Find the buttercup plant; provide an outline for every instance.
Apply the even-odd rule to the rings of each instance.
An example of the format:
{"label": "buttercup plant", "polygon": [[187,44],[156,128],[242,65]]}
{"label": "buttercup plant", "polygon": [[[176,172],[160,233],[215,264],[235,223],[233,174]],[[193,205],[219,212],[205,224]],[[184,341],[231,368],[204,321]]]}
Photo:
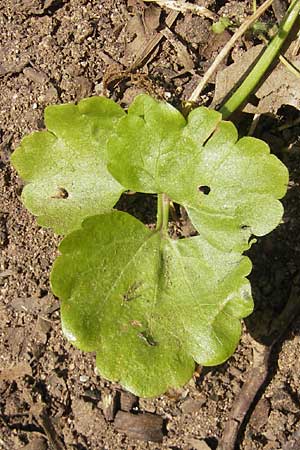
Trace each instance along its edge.
{"label": "buttercup plant", "polygon": [[[179,387],[189,380],[197,363],[210,366],[222,363],[235,351],[241,332],[241,319],[252,313],[253,305],[250,284],[246,277],[251,272],[251,262],[243,253],[255,241],[252,236],[262,236],[273,230],[282,220],[283,208],[279,201],[285,194],[288,181],[288,170],[269,150],[267,144],[253,137],[238,138],[237,130],[232,123],[222,120],[222,114],[204,107],[195,108],[186,119],[171,105],[156,100],[147,95],[139,95],[126,111],[111,100],[101,97],[86,98],[75,105],[70,104],[46,107],[45,123],[48,130],[34,133],[24,138],[12,157],[12,163],[26,184],[22,194],[23,203],[37,218],[39,224],[51,228],[57,233],[65,235],[59,247],[61,255],[55,261],[51,274],[51,288],[61,302],[61,318],[64,335],[79,349],[97,352],[96,364],[103,377],[119,382],[127,389],[142,397],[157,396],[172,387]],[[157,226],[152,231],[131,215],[113,209],[121,194],[127,190],[157,195]],[[199,235],[174,240],[168,235],[169,201],[178,203],[185,208]]]}

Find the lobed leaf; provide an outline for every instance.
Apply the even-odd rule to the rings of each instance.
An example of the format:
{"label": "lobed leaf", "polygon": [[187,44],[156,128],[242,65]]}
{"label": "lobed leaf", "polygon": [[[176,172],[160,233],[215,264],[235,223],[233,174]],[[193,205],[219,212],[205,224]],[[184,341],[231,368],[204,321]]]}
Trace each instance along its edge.
{"label": "lobed leaf", "polygon": [[124,189],[108,172],[106,166],[107,155],[106,150],[107,139],[112,135],[119,119],[125,115],[124,111],[112,101],[105,98],[94,97],[82,100],[76,105],[70,104],[50,106],[45,109],[45,123],[48,131],[36,132],[24,138],[19,146],[13,154],[11,159],[14,166],[23,180],[27,183],[22,193],[22,199],[26,207],[38,217],[38,224],[53,228],[56,233],[65,234],[79,227],[82,221],[86,217],[111,210],[119,198]]}
{"label": "lobed leaf", "polygon": [[[97,352],[97,365],[102,375],[121,384],[138,395],[147,397],[161,394],[171,387],[179,387],[192,376],[195,361],[203,365],[214,365],[225,361],[235,350],[241,331],[240,319],[251,313],[253,306],[249,282],[245,277],[251,272],[251,262],[241,253],[249,248],[251,235],[263,236],[277,226],[281,219],[283,210],[279,199],[285,194],[288,181],[288,169],[270,151],[266,144],[254,138],[239,138],[233,123],[223,121],[218,112],[201,107],[191,112],[186,120],[174,107],[142,94],[134,100],[126,115],[113,101],[102,98],[85,99],[77,105],[52,106],[46,109],[45,120],[49,131],[35,133],[24,139],[11,160],[26,184],[22,195],[25,205],[37,216],[40,224],[52,226],[57,233],[70,233],[60,244],[61,255],[55,262],[51,276],[52,290],[61,300],[62,325],[65,334],[72,343],[83,350]],[[173,241],[160,231],[152,231],[128,214],[110,210],[125,189],[148,193],[164,193],[185,207],[200,236]]]}
{"label": "lobed leaf", "polygon": [[166,193],[174,201],[181,204],[186,208],[195,227],[211,244],[226,251],[237,250],[241,252],[249,248],[249,239],[252,234],[261,236],[269,232],[277,226],[282,218],[283,208],[278,200],[285,195],[288,181],[288,170],[274,155],[270,155],[269,147],[263,141],[250,137],[238,139],[237,131],[232,123],[223,121],[220,113],[204,107],[197,108],[190,113],[187,122],[178,111],[166,103],[158,102],[144,94],[137,97],[124,117],[118,123],[116,133],[108,142],[109,161],[108,167],[113,176],[127,189],[151,193]]}
{"label": "lobed leaf", "polygon": [[102,375],[112,380],[118,381],[129,390],[140,396],[147,397],[161,394],[171,387],[179,387],[190,379],[194,370],[194,361],[204,365],[216,365],[227,359],[235,350],[241,331],[240,318],[252,312],[252,301],[249,282],[245,277],[250,273],[251,265],[249,259],[236,252],[225,253],[212,246],[201,236],[176,241],[165,237],[158,231],[151,231],[135,218],[123,212],[115,212],[86,219],[82,227],[65,238],[60,245],[61,256],[55,262],[51,276],[52,291],[61,299],[61,311],[63,330],[72,343],[80,349],[97,352],[97,366]]}

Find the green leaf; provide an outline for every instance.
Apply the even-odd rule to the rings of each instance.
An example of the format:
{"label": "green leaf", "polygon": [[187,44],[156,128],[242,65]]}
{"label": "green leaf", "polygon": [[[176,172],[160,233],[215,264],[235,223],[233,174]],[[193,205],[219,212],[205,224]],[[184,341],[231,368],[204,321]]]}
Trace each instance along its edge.
{"label": "green leaf", "polygon": [[[192,375],[195,361],[203,365],[214,365],[225,361],[235,350],[241,331],[240,319],[251,313],[253,307],[249,282],[245,277],[251,272],[251,262],[241,253],[249,248],[251,235],[263,236],[277,226],[281,219],[283,210],[279,199],[285,194],[288,181],[287,169],[269,150],[268,146],[255,138],[239,138],[233,123],[222,121],[221,113],[201,107],[191,112],[187,120],[172,106],[143,95],[136,98],[126,114],[112,101],[102,98],[85,99],[77,105],[52,106],[46,109],[45,120],[49,131],[35,133],[24,139],[12,158],[13,164],[27,183],[22,194],[25,204],[38,218],[40,224],[51,226],[59,233],[70,233],[60,244],[61,255],[55,262],[51,276],[52,290],[61,300],[62,324],[65,335],[75,345],[85,351],[97,351],[97,365],[102,375],[121,384],[139,396],[154,396],[185,383]],[[159,230],[152,231],[128,214],[110,210],[125,189],[146,193],[167,194],[159,196]],[[168,197],[185,207],[200,236],[172,241],[167,235]]]}
{"label": "green leaf", "polygon": [[85,217],[109,211],[117,201],[124,189],[108,172],[106,166],[106,144],[108,137],[112,135],[117,123],[125,113],[119,106],[112,101],[105,98],[94,97],[82,100],[78,105],[69,104],[47,107],[45,111],[45,124],[49,131],[36,132],[24,138],[12,156],[12,162],[19,174],[27,183],[22,194],[22,198],[25,205],[32,213],[38,216],[38,224],[53,228],[56,233],[65,234],[79,227]]}
{"label": "green leaf", "polygon": [[219,34],[223,33],[226,29],[227,29],[234,25],[233,24],[229,17],[228,17],[224,16],[226,17],[221,17],[218,21],[212,24],[211,28],[214,33]]}
{"label": "green leaf", "polygon": [[268,145],[256,138],[248,137],[238,140],[237,130],[232,123],[223,121],[220,113],[204,107],[197,108],[190,113],[187,120],[174,108],[167,103],[159,102],[145,95],[137,97],[124,117],[118,123],[116,133],[108,142],[108,167],[111,173],[125,188],[140,192],[157,193],[165,193],[173,200],[186,208],[195,227],[208,242],[220,249],[228,251],[243,251],[249,248],[249,239],[252,234],[259,236],[266,234],[276,227],[281,221],[283,209],[278,199],[285,195],[288,181],[288,171],[278,158],[271,154]]}
{"label": "green leaf", "polygon": [[147,397],[161,394],[171,387],[179,387],[189,380],[194,370],[194,360],[203,365],[213,365],[221,363],[231,355],[236,347],[241,331],[240,319],[252,311],[252,301],[249,283],[245,277],[250,273],[251,265],[249,259],[234,251],[225,253],[212,246],[201,236],[174,241],[158,231],[151,231],[136,219],[126,213],[116,212],[93,217],[84,221],[82,227],[65,238],[60,245],[61,256],[56,260],[51,276],[52,291],[61,299],[62,326],[65,334],[75,346],[84,350],[97,352],[97,366],[104,377],[120,382],[124,387],[140,396]]}

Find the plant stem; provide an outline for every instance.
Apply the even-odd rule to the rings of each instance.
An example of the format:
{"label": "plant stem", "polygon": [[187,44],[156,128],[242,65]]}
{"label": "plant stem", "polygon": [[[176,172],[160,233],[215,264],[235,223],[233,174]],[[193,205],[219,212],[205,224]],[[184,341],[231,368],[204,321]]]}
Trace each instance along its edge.
{"label": "plant stem", "polygon": [[227,119],[238,107],[242,105],[257,86],[261,79],[277,56],[283,44],[291,30],[300,12],[300,0],[293,0],[288,9],[286,15],[281,24],[277,33],[265,50],[263,54],[249,74],[238,88],[228,100],[221,106],[219,110],[223,114],[223,119]]}
{"label": "plant stem", "polygon": [[162,226],[163,218],[162,202],[162,198],[163,194],[157,194],[157,214],[156,231],[161,230]]}
{"label": "plant stem", "polygon": [[169,213],[170,200],[168,196],[166,194],[162,194],[162,204],[163,214],[162,227],[162,231],[166,234],[168,233],[168,229]]}
{"label": "plant stem", "polygon": [[157,195],[157,219],[156,230],[158,231],[162,231],[163,235],[168,233],[168,228],[169,210],[170,200],[169,198],[166,194],[162,193]]}

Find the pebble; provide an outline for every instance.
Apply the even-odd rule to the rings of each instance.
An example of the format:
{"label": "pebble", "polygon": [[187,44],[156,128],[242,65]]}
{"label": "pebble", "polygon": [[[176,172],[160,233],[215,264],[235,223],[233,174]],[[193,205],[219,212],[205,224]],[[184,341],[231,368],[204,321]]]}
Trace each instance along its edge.
{"label": "pebble", "polygon": [[31,442],[24,447],[22,448],[25,450],[47,450],[48,447],[46,442],[44,438],[42,437],[36,437],[29,441]]}
{"label": "pebble", "polygon": [[81,21],[79,24],[77,29],[74,34],[74,39],[76,43],[81,43],[89,36],[93,33],[93,26],[87,21]]}
{"label": "pebble", "polygon": [[79,378],[80,382],[85,383],[89,380],[89,377],[85,375],[81,375]]}
{"label": "pebble", "polygon": [[181,405],[180,407],[184,414],[190,414],[198,412],[200,412],[201,408],[204,404],[206,402],[206,398],[203,395],[203,398],[195,399],[189,398],[184,401]]}
{"label": "pebble", "polygon": [[47,75],[44,72],[35,70],[35,69],[28,67],[26,68],[24,68],[23,72],[25,76],[28,80],[32,81],[38,84],[45,84],[49,79]]}
{"label": "pebble", "polygon": [[139,401],[139,405],[141,410],[151,413],[152,413],[156,412],[156,408],[153,402],[153,400],[149,399],[140,398]]}

